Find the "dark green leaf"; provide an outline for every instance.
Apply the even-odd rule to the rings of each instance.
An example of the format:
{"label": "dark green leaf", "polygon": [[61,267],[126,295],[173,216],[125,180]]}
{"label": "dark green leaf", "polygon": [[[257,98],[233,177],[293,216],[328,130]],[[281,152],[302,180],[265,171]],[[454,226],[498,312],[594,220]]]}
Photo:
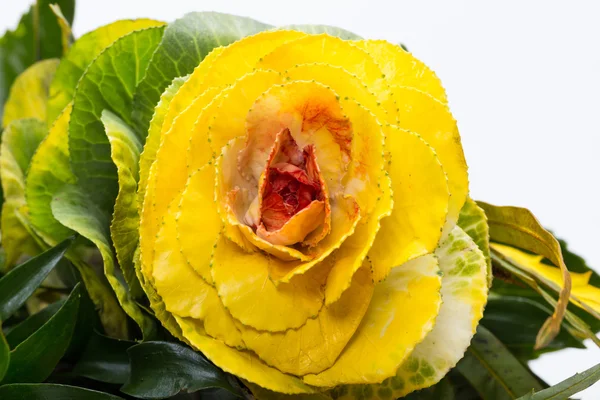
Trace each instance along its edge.
{"label": "dark green leaf", "polygon": [[219,46],[225,46],[245,36],[254,34],[270,28],[270,26],[248,18],[212,12],[189,13],[182,18],[170,24],[165,31],[164,37],[152,58],[145,75],[135,92],[133,110],[134,127],[140,132],[147,132],[156,106],[165,88],[171,83],[174,78],[184,76],[192,72],[212,49]]}
{"label": "dark green leaf", "polygon": [[92,390],[71,386],[52,384],[9,384],[11,385],[0,386],[0,398],[14,400],[69,400],[123,400],[120,397]]}
{"label": "dark green leaf", "polygon": [[10,361],[10,349],[0,325],[0,383],[5,375],[9,367]]}
{"label": "dark green leaf", "polygon": [[16,326],[7,333],[6,339],[11,349],[16,347],[30,336],[48,321],[57,311],[64,304],[64,300],[60,300],[49,305],[40,311],[34,314]]}
{"label": "dark green leaf", "polygon": [[208,388],[223,388],[235,393],[235,389],[231,384],[228,375],[212,364],[200,354],[180,344],[164,342],[147,342],[131,347],[128,351],[131,363],[131,373],[129,381],[120,389],[127,394],[146,399],[158,399],[172,396],[182,391],[193,392]]}
{"label": "dark green leaf", "polygon": [[124,384],[129,378],[130,370],[129,359],[127,351],[135,342],[114,339],[95,333],[94,333],[78,363],[73,372],[76,375],[85,377],[103,382],[118,384]]}
{"label": "dark green leaf", "polygon": [[80,287],[77,285],[65,303],[47,323],[11,351],[11,363],[2,383],[36,383],[44,381],[51,373],[58,362],[65,353],[70,343],[77,319],[81,295]]}
{"label": "dark green leaf", "polygon": [[556,385],[538,392],[528,394],[518,399],[521,400],[563,400],[586,389],[600,380],[600,364],[599,364],[581,373],[579,373],[567,379]]}
{"label": "dark green leaf", "polygon": [[457,366],[458,370],[477,391],[484,400],[494,400],[515,399],[533,390],[541,390],[542,386],[526,367],[489,331],[480,325],[465,356]]}
{"label": "dark green leaf", "polygon": [[165,27],[154,27],[131,33],[119,39],[98,56],[87,69],[78,84],[75,94],[69,127],[69,150],[72,169],[78,177],[80,185],[98,207],[107,217],[111,216],[118,191],[117,170],[111,159],[111,148],[101,120],[102,111],[107,109],[120,116],[126,123],[130,124],[133,93],[147,66],[154,50],[158,46]]}
{"label": "dark green leaf", "polygon": [[55,3],[59,5],[68,22],[72,23],[74,14],[75,0],[37,0],[36,5],[32,6],[27,13],[23,15],[15,31],[8,31],[0,40],[0,120],[2,120],[2,109],[10,88],[16,77],[28,67],[38,60],[58,57],[62,56],[61,29],[57,20],[49,5]]}
{"label": "dark green leaf", "polygon": [[296,30],[307,33],[312,34],[317,34],[326,33],[332,36],[335,36],[345,40],[358,40],[362,39],[359,35],[341,28],[325,25],[290,25],[281,28],[284,29],[289,29]]}
{"label": "dark green leaf", "polygon": [[55,247],[17,267],[12,270],[0,280],[0,320],[5,320],[25,302],[62,258],[73,241],[73,237],[64,241]]}

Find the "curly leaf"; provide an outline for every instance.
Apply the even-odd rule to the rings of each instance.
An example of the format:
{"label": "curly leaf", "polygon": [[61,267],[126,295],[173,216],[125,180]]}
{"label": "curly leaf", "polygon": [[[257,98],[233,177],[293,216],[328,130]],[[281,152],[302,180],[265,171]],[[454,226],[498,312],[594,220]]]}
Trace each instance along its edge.
{"label": "curly leaf", "polygon": [[66,106],[72,101],[78,81],[90,63],[106,48],[120,38],[133,31],[150,27],[165,25],[161,22],[148,19],[139,19],[137,20],[121,20],[99,28],[84,35],[75,42],[69,51],[61,61],[50,87],[50,98],[48,104],[48,125],[52,124]]}
{"label": "curly leaf", "polygon": [[[130,123],[132,100],[134,90],[145,71],[154,50],[158,45],[163,33],[164,27],[155,27],[131,33],[119,39],[98,56],[87,69],[77,85],[69,127],[69,150],[72,169],[77,177],[80,186],[102,213],[108,217],[112,214],[116,197],[118,192],[117,171],[112,161],[110,145],[101,120],[102,110],[110,110],[122,118],[126,123]],[[140,136],[140,141],[146,135]],[[108,230],[108,224],[104,227]]]}
{"label": "curly leaf", "polygon": [[15,120],[26,118],[36,118],[42,121],[46,121],[47,104],[49,93],[48,88],[54,76],[59,63],[58,59],[49,59],[33,64],[17,77],[11,88],[9,96],[4,107],[3,126],[5,127]]}
{"label": "curly leaf", "polygon": [[123,400],[120,397],[105,393],[73,386],[54,384],[12,384],[0,386],[0,397],[8,399],[31,400],[41,400],[54,399],[73,400],[77,399],[96,400]]}
{"label": "curly leaf", "polygon": [[60,6],[67,21],[72,24],[74,14],[75,0],[38,0],[21,19],[15,31],[8,31],[0,40],[0,120],[3,113],[2,109],[10,88],[17,76],[35,62],[39,60],[60,57],[62,54],[61,31],[58,21],[49,6],[53,2]]}
{"label": "curly leaf", "polygon": [[106,109],[102,114],[102,121],[111,146],[111,157],[117,167],[118,173],[119,193],[116,200],[114,212],[110,230],[118,261],[132,296],[136,298],[143,296],[143,292],[135,274],[133,262],[133,257],[139,241],[139,218],[136,201],[137,183],[139,179],[139,161],[142,144],[133,131],[117,116]]}
{"label": "curly leaf", "polygon": [[121,391],[132,396],[145,399],[164,398],[172,396],[182,391],[190,393],[207,388],[224,388],[236,394],[236,390],[232,385],[227,375],[200,354],[180,344],[163,342],[148,342],[131,347],[128,351],[131,364],[131,375],[127,383],[122,387]]}
{"label": "curly leaf", "polygon": [[[97,246],[102,256],[104,267],[104,273],[117,297],[124,311],[139,325],[144,337],[150,337],[154,334],[155,326],[153,321],[149,316],[145,315],[132,298],[125,285],[118,277],[120,271],[116,268],[110,238],[108,217],[102,212],[78,186],[67,185],[53,197],[51,206],[55,218],[63,224],[89,240]],[[125,321],[123,321],[123,333],[118,337],[126,337],[126,330]]]}
{"label": "curly leaf", "polygon": [[542,386],[529,370],[519,362],[497,338],[486,329],[480,325],[465,356],[457,365],[458,370],[470,383],[484,400],[493,400],[514,399],[533,390],[541,390]]}
{"label": "curly leaf", "polygon": [[490,229],[490,237],[493,242],[497,242],[520,248],[545,257],[550,260],[553,264],[561,269],[563,283],[556,308],[553,314],[542,327],[536,341],[536,348],[541,348],[549,344],[558,333],[569,301],[571,289],[571,277],[563,259],[560,245],[553,235],[544,229],[532,213],[527,209],[515,207],[498,207],[482,202],[478,202],[479,206],[483,208],[487,216]]}
{"label": "curly leaf", "polygon": [[600,364],[599,364],[581,373],[575,375],[556,385],[538,392],[528,394],[518,399],[519,400],[558,400],[565,399],[586,389],[600,380]]}
{"label": "curly leaf", "polygon": [[133,110],[134,127],[140,132],[147,132],[155,107],[164,91],[174,78],[184,76],[191,73],[212,49],[219,46],[225,46],[245,36],[254,34],[272,27],[248,18],[212,12],[199,12],[188,14],[172,23],[167,28],[160,44],[153,56],[145,75],[135,92]]}
{"label": "curly leaf", "polygon": [[10,272],[0,279],[0,320],[5,320],[13,314],[16,310],[22,306],[25,302],[33,293],[62,258],[69,247],[72,245],[73,238],[66,240],[57,246],[45,252],[10,271]]}
{"label": "curly leaf", "polygon": [[80,287],[76,286],[67,300],[57,313],[45,324],[28,338],[11,351],[11,363],[2,383],[21,383],[30,382],[35,383],[44,381],[50,374],[69,346],[74,329],[77,321],[78,311],[81,296]]}
{"label": "curly leaf", "polygon": [[26,203],[25,196],[25,173],[29,167],[30,161],[35,151],[47,132],[45,124],[35,119],[16,120],[7,127],[2,136],[2,142],[0,146],[0,175],[4,196],[1,219],[2,244],[6,253],[6,265],[10,267],[15,263],[22,254],[36,255],[38,251],[38,247],[21,221],[18,215],[26,212],[25,207]]}

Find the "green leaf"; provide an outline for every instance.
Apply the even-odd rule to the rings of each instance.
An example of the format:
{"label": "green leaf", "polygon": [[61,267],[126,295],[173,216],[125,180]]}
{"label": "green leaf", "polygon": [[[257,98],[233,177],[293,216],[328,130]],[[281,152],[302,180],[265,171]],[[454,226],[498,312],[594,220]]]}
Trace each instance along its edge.
{"label": "green leaf", "polygon": [[129,359],[127,351],[135,342],[112,339],[97,333],[94,333],[79,361],[75,367],[73,373],[78,376],[81,376],[103,382],[115,384],[123,384],[129,379],[130,371]]}
{"label": "green leaf", "polygon": [[61,42],[64,56],[68,51],[74,39],[72,33],[70,22],[66,18],[62,12],[60,5],[56,4],[50,4],[50,8],[56,17],[61,30]]}
{"label": "green leaf", "polygon": [[1,225],[2,237],[2,245],[6,253],[6,264],[9,268],[16,263],[22,254],[34,255],[38,253],[38,247],[19,218],[18,213],[25,213],[25,173],[29,167],[30,161],[35,151],[47,132],[45,124],[35,119],[24,119],[15,121],[9,125],[3,133],[0,148],[0,175],[5,201],[2,207]]}
{"label": "green leaf", "polygon": [[31,160],[25,183],[25,193],[27,205],[29,209],[29,220],[35,231],[48,245],[52,246],[73,234],[72,230],[64,226],[55,219],[52,213],[51,206],[52,196],[66,184],[74,184],[76,179],[70,168],[68,149],[68,125],[71,108],[67,107],[50,129],[48,134],[38,147]]}
{"label": "green leaf", "polygon": [[0,386],[0,398],[15,400],[46,400],[50,399],[63,400],[123,400],[120,397],[105,393],[73,386],[53,384],[12,384],[8,385]]}
{"label": "green leaf", "polygon": [[358,40],[363,39],[359,35],[341,28],[325,25],[289,25],[281,28],[286,29],[296,30],[310,34],[320,34],[325,33],[334,36],[338,37],[345,40]]}
{"label": "green leaf", "polygon": [[[152,337],[156,328],[153,319],[145,315],[132,298],[127,289],[118,277],[119,272],[114,263],[114,257],[111,246],[108,217],[102,212],[78,186],[67,185],[55,195],[51,205],[55,218],[63,224],[89,240],[97,246],[102,256],[104,267],[104,273],[117,297],[124,311],[136,321],[145,337]],[[121,333],[115,337],[127,338],[125,320],[118,326],[121,326]]]}
{"label": "green leaf", "polygon": [[135,133],[118,117],[106,109],[102,114],[102,121],[111,146],[111,157],[117,168],[118,173],[119,193],[116,200],[113,217],[110,230],[118,261],[131,294],[135,298],[143,297],[143,292],[135,274],[133,262],[133,257],[139,241],[139,218],[137,204],[137,183],[139,179],[139,162],[142,145]]}
{"label": "green leaf", "polygon": [[553,264],[562,270],[563,286],[560,292],[557,306],[553,314],[544,324],[537,337],[536,348],[541,348],[549,344],[558,333],[568,305],[571,289],[571,278],[562,256],[560,245],[556,239],[547,231],[542,226],[532,213],[527,209],[516,207],[500,207],[481,202],[477,203],[485,211],[490,229],[490,237],[491,241],[497,242],[516,247],[545,257],[550,260]]}
{"label": "green leaf", "polygon": [[0,323],[0,383],[5,375],[9,367],[10,361],[10,349],[6,339],[3,333],[1,327]]}
{"label": "green leaf", "polygon": [[50,97],[48,107],[47,125],[51,125],[63,110],[73,99],[77,83],[90,63],[106,48],[117,40],[133,31],[150,27],[164,25],[164,23],[148,19],[139,19],[137,20],[121,20],[101,27],[84,35],[75,42],[67,54],[61,61],[50,87]]}
{"label": "green leaf", "polygon": [[[541,353],[560,350],[566,348],[585,348],[581,340],[574,336],[566,329],[562,329],[552,342],[543,349],[539,350],[534,349],[537,334],[546,319],[552,314],[552,310],[542,298],[533,291],[532,297],[528,297],[491,294],[489,298],[481,324],[491,331],[498,339],[504,343],[513,354],[522,360],[529,360],[537,358]],[[493,284],[496,286],[506,284],[498,280]]]}
{"label": "green leaf", "polygon": [[19,266],[12,270],[0,279],[0,320],[5,320],[13,314],[18,308],[22,306],[25,302],[38,287],[50,272],[62,258],[74,239],[68,239],[57,246],[47,251]]}
{"label": "green leaf", "polygon": [[475,201],[468,197],[460,212],[457,224],[472,238],[484,255],[485,257],[488,268],[488,284],[491,288],[493,277],[490,254],[489,237],[489,228],[487,222],[487,218],[483,210],[479,207]]}
{"label": "green leaf", "polygon": [[542,386],[529,370],[489,331],[480,325],[465,356],[457,365],[457,369],[477,391],[484,400],[492,400],[515,399],[533,390],[541,390]]}
{"label": "green leaf", "polygon": [[44,381],[51,373],[56,365],[65,353],[69,346],[77,320],[81,295],[79,284],[73,290],[68,299],[56,314],[45,324],[28,338],[11,351],[11,360],[9,368],[2,382],[3,384],[14,383],[36,383]]}
{"label": "green leaf", "polygon": [[158,399],[172,396],[182,391],[193,392],[208,388],[223,388],[235,393],[235,388],[231,385],[228,375],[212,364],[200,354],[187,347],[175,343],[161,342],[148,342],[131,347],[128,351],[131,363],[131,373],[129,381],[122,387],[121,391],[132,396],[147,399]]}
{"label": "green leaf", "polygon": [[581,373],[579,373],[565,380],[558,384],[535,393],[530,393],[518,399],[520,400],[560,400],[565,399],[586,389],[600,380],[600,364],[599,364]]}
{"label": "green leaf", "polygon": [[429,388],[416,392],[414,392],[405,397],[405,400],[456,400],[455,390],[450,380],[446,378],[437,384]]}
{"label": "green leaf", "polygon": [[16,347],[30,336],[48,321],[62,306],[65,300],[59,300],[49,305],[37,313],[32,315],[25,320],[14,327],[6,335],[6,339],[11,349]]}
{"label": "green leaf", "polygon": [[[110,145],[101,120],[102,110],[109,110],[120,116],[126,123],[130,123],[133,92],[144,73],[154,50],[158,45],[164,31],[164,27],[155,27],[131,33],[119,39],[99,55],[89,66],[77,85],[69,127],[69,150],[72,169],[78,179],[78,184],[103,213],[108,217],[112,216],[115,200],[118,194],[117,171],[111,158]],[[108,220],[105,228],[108,230]]]}
{"label": "green leaf", "polygon": [[58,21],[49,6],[53,2],[60,6],[68,22],[72,23],[74,14],[75,0],[37,0],[27,13],[23,15],[15,31],[8,31],[0,40],[0,119],[2,119],[2,109],[10,88],[17,76],[36,61],[52,58],[56,58],[62,56],[61,31]]}
{"label": "green leaf", "polygon": [[30,118],[36,118],[42,121],[46,121],[47,104],[49,93],[48,88],[54,76],[59,63],[59,59],[50,59],[38,62],[29,67],[17,77],[10,90],[9,96],[4,106],[3,126],[6,127],[12,122],[19,119]]}
{"label": "green leaf", "polygon": [[134,98],[133,114],[134,126],[138,132],[147,132],[155,107],[164,91],[174,78],[190,74],[213,48],[220,46],[225,46],[245,36],[251,35],[270,28],[272,26],[248,18],[212,12],[200,12],[188,14],[172,23],[165,29],[165,34],[149,65],[145,76],[136,90]]}

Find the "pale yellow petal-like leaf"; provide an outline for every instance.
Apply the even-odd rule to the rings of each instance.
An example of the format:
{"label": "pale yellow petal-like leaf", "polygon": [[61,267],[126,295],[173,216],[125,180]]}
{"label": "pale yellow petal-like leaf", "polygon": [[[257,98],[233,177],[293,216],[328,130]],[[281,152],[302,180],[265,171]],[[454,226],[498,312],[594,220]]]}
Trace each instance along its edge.
{"label": "pale yellow petal-like leaf", "polygon": [[332,366],[358,327],[368,307],[373,291],[374,286],[369,265],[365,263],[355,274],[350,287],[337,302],[322,309],[316,318],[308,320],[305,325],[297,329],[291,329],[285,332],[261,332],[248,328],[242,329],[242,336],[248,348],[256,353],[263,361],[281,371],[299,376],[320,372]]}
{"label": "pale yellow petal-like leaf", "polygon": [[303,380],[312,386],[331,387],[343,384],[378,383],[394,375],[399,367],[432,329],[441,305],[441,276],[436,257],[432,255],[427,255],[411,261],[397,268],[393,269],[385,281],[376,285],[370,305],[357,331],[334,365],[322,373],[304,376]]}
{"label": "pale yellow petal-like leaf", "polygon": [[435,98],[445,103],[447,102],[445,91],[439,79],[432,70],[428,68],[425,64],[403,49],[398,45],[392,44],[383,40],[361,40],[353,43],[369,54],[378,64],[387,81],[392,86],[400,86],[413,87],[429,94]]}
{"label": "pale yellow petal-like leaf", "polygon": [[440,238],[448,210],[449,196],[446,175],[435,153],[427,143],[416,134],[389,126],[386,138],[386,148],[389,153],[389,159],[387,167],[392,183],[392,189],[394,197],[394,206],[391,216],[382,220],[381,227],[369,255],[373,264],[375,281],[383,280],[391,269],[419,256],[432,252],[436,247]]}
{"label": "pale yellow petal-like leaf", "polygon": [[412,88],[400,87],[391,87],[396,97],[396,105],[398,109],[399,127],[419,134],[435,151],[448,177],[448,187],[451,194],[445,230],[447,234],[456,224],[461,209],[468,195],[468,178],[467,167],[456,122],[446,105],[427,94]]}
{"label": "pale yellow petal-like leaf", "polygon": [[185,318],[175,317],[182,330],[182,334],[191,345],[203,354],[216,365],[225,371],[239,378],[247,380],[260,386],[279,393],[288,394],[312,393],[316,391],[296,377],[284,374],[276,369],[268,366],[250,352],[233,349],[222,342],[209,337],[203,332],[201,324]]}

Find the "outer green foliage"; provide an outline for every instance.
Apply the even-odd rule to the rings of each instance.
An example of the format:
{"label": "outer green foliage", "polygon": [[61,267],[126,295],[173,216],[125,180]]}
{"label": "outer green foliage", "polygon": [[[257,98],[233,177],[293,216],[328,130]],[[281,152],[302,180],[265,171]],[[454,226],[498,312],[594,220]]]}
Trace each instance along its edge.
{"label": "outer green foliage", "polygon": [[0,280],[0,320],[5,320],[9,317],[20,307],[24,304],[46,277],[62,258],[72,242],[72,239],[68,239],[52,249],[34,258],[14,269]]}
{"label": "outer green foliage", "polygon": [[251,35],[270,28],[270,26],[248,18],[204,11],[203,13],[191,13],[169,25],[166,30],[162,42],[153,56],[145,76],[136,89],[134,101],[133,116],[135,127],[139,132],[147,132],[156,105],[159,101],[161,95],[174,78],[184,76],[191,73],[207,54],[215,47],[227,45],[245,36]]}
{"label": "outer green foliage", "polygon": [[533,390],[541,390],[542,386],[526,367],[521,364],[500,341],[487,330],[480,325],[470,347],[462,360],[457,366],[458,371],[464,376],[484,399],[497,400],[514,399]]}
{"label": "outer green foliage", "polygon": [[130,123],[133,93],[147,67],[153,52],[160,42],[164,27],[155,27],[132,33],[118,40],[97,57],[87,69],[79,82],[75,95],[69,128],[69,150],[72,169],[78,178],[80,187],[87,193],[91,195],[91,199],[105,215],[111,216],[118,191],[116,168],[111,159],[110,145],[101,120],[102,111],[107,109],[120,116],[126,123]]}
{"label": "outer green foliage", "polygon": [[11,348],[15,348],[17,346],[30,336],[48,321],[64,304],[64,300],[59,300],[49,305],[37,313],[32,315],[9,331],[6,336],[6,340]]}
{"label": "outer green foliage", "polygon": [[4,202],[2,206],[1,226],[3,247],[6,253],[6,263],[10,268],[22,254],[36,255],[38,248],[27,230],[18,214],[26,214],[25,185],[25,174],[28,169],[33,154],[47,132],[45,125],[41,121],[34,119],[24,119],[15,121],[7,127],[2,136],[2,143],[0,147],[0,175],[4,196]]}
{"label": "outer green foliage", "polygon": [[116,384],[123,384],[129,379],[130,371],[129,358],[126,351],[134,344],[134,342],[112,339],[94,332],[84,352],[81,356],[73,372],[78,376],[82,376],[99,381]]}
{"label": "outer green foliage", "polygon": [[122,20],[106,25],[84,35],[75,42],[73,46],[63,59],[62,59],[50,88],[50,97],[48,107],[48,125],[52,124],[65,107],[72,101],[77,84],[79,80],[90,63],[107,47],[119,39],[132,31],[149,27],[162,25],[163,23],[156,21],[145,19],[137,20]]}
{"label": "outer green foliage", "polygon": [[137,183],[139,179],[139,161],[142,145],[139,139],[131,129],[118,117],[106,109],[102,115],[102,121],[111,146],[111,157],[117,167],[118,173],[119,193],[116,200],[113,218],[110,228],[112,240],[115,248],[118,261],[133,298],[143,297],[143,292],[135,274],[133,262],[133,257],[139,241],[139,217],[137,209]]}
{"label": "outer green foliage", "polygon": [[[68,185],[56,194],[52,202],[52,210],[54,215],[62,224],[79,233],[97,246],[101,253],[104,266],[104,273],[117,297],[124,311],[137,322],[145,338],[153,336],[155,327],[154,322],[150,317],[146,316],[132,299],[130,294],[118,277],[119,272],[114,262],[114,256],[112,251],[108,227],[109,223],[106,216],[78,186]],[[128,337],[125,321],[118,323],[120,330],[116,336],[122,338]]]}
{"label": "outer green foliage", "polygon": [[201,355],[186,347],[175,343],[159,342],[149,342],[131,347],[128,351],[131,362],[131,373],[129,381],[122,388],[123,392],[136,397],[147,399],[158,399],[172,396],[182,391],[193,392],[207,388],[221,388],[229,390],[235,393],[236,389],[232,385],[228,376],[222,371],[213,365]]}
{"label": "outer green foliage", "polygon": [[562,382],[552,387],[540,391],[536,393],[532,393],[522,397],[518,400],[558,400],[565,399],[586,389],[600,380],[600,364],[597,365]]}
{"label": "outer green foliage", "polygon": [[45,324],[28,338],[11,351],[10,365],[2,383],[32,383],[43,382],[50,374],[69,346],[74,329],[77,321],[78,311],[81,295],[79,286],[77,286],[59,311]]}
{"label": "outer green foliage", "polygon": [[59,5],[67,21],[72,24],[74,14],[75,0],[38,0],[35,5],[31,7],[28,13],[23,15],[15,31],[10,31],[0,38],[0,121],[3,113],[2,108],[10,88],[16,77],[28,67],[38,60],[58,57],[62,56],[61,30],[56,18],[49,5],[55,3]]}
{"label": "outer green foliage", "polygon": [[50,399],[71,400],[120,400],[121,397],[82,388],[71,386],[52,384],[12,384],[10,385],[0,386],[0,397],[3,398],[17,400],[46,400]]}
{"label": "outer green foliage", "polygon": [[10,362],[10,349],[8,344],[1,329],[1,323],[0,326],[0,383],[5,375],[8,369]]}

